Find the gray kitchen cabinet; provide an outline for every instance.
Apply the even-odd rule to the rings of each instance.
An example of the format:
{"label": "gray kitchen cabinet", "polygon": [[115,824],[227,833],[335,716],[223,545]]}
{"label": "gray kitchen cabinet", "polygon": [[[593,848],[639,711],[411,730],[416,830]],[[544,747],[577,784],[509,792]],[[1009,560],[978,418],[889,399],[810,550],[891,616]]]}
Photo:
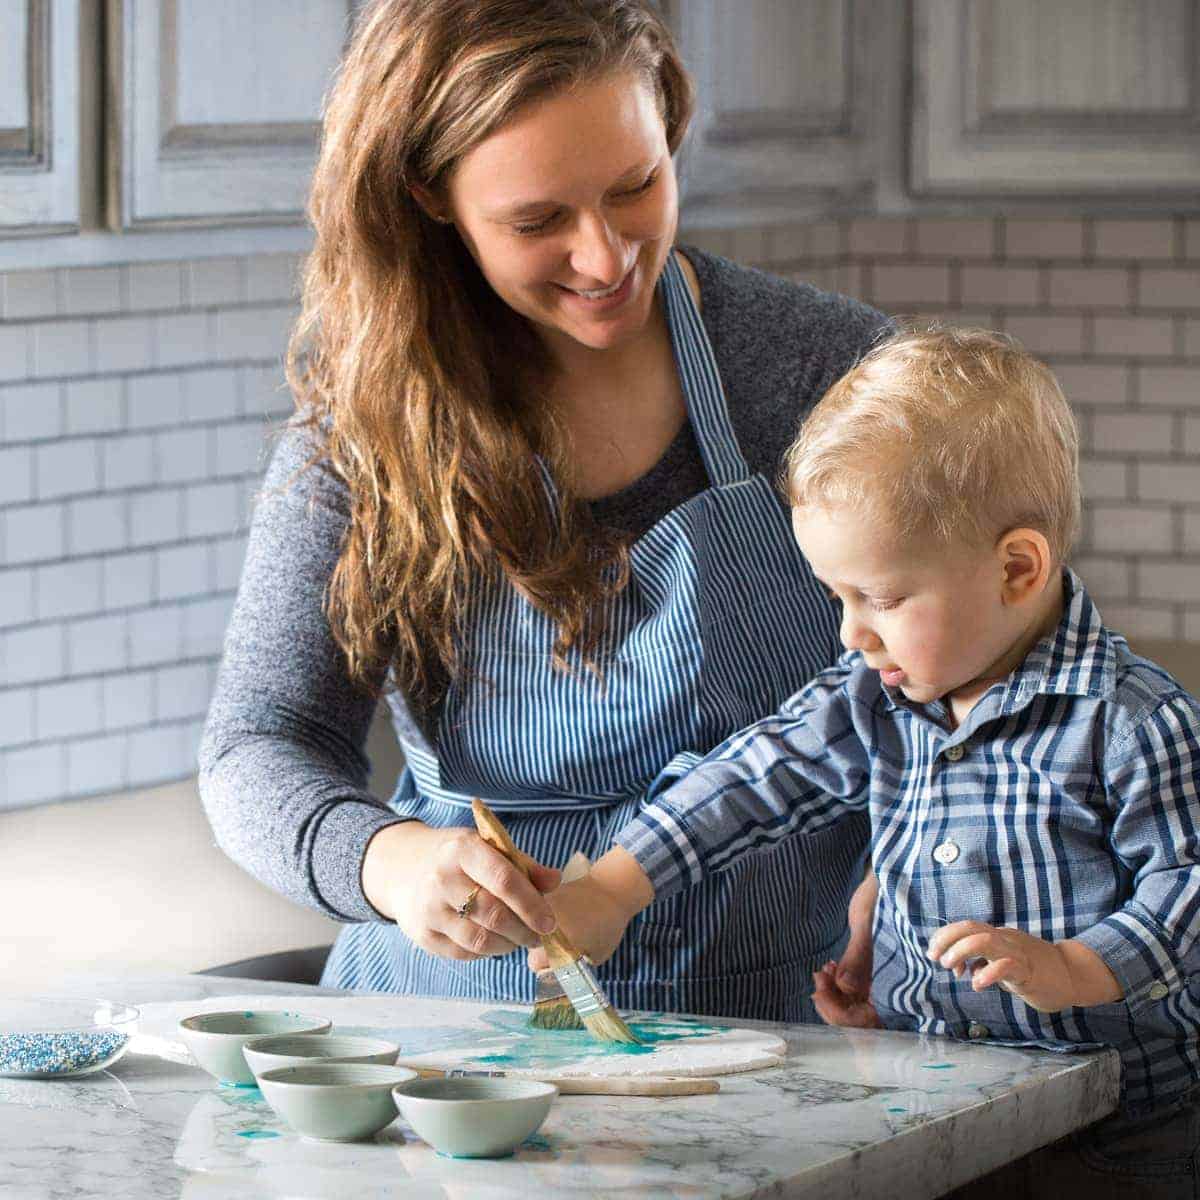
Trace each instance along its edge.
{"label": "gray kitchen cabinet", "polygon": [[0,233],[23,234],[72,231],[80,225],[81,201],[80,178],[80,27],[79,0],[5,0],[0,7]]}
{"label": "gray kitchen cabinet", "polygon": [[109,91],[108,153],[109,222],[114,228],[287,221],[300,218],[316,151],[322,98],[330,84],[347,36],[354,5],[346,0],[145,0],[111,0],[108,7]]}

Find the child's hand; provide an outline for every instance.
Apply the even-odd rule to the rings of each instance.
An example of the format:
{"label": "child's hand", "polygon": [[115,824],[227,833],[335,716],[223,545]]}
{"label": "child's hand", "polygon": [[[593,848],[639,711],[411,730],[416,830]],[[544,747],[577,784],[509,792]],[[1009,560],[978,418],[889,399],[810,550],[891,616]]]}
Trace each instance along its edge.
{"label": "child's hand", "polygon": [[[602,963],[611,956],[624,934],[630,919],[625,910],[589,875],[579,880],[564,884],[545,897],[554,910],[562,931],[578,950],[585,954],[595,963]],[[550,966],[544,951],[539,945],[528,952],[528,964],[533,971],[541,971]]]}
{"label": "child's hand", "polygon": [[1061,946],[1011,928],[1000,928],[974,921],[959,921],[939,929],[930,940],[926,955],[961,978],[973,960],[985,959],[986,965],[971,970],[971,986],[977,992],[997,984],[1040,1012],[1056,1012],[1080,1002],[1069,964]]}
{"label": "child's hand", "polygon": [[881,1023],[869,995],[869,988],[848,987],[844,977],[839,977],[838,963],[831,961],[813,975],[814,987],[812,998],[817,1012],[827,1024],[841,1027],[862,1028],[881,1028]]}

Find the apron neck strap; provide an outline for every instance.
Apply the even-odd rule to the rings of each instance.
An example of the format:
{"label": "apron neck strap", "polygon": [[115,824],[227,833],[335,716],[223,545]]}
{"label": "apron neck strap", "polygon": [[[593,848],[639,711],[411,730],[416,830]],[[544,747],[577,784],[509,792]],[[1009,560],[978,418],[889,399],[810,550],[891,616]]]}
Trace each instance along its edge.
{"label": "apron neck strap", "polygon": [[706,471],[713,486],[721,486],[749,479],[751,473],[736,440],[714,354],[690,288],[673,250],[668,256],[660,281],[672,346],[689,416]]}

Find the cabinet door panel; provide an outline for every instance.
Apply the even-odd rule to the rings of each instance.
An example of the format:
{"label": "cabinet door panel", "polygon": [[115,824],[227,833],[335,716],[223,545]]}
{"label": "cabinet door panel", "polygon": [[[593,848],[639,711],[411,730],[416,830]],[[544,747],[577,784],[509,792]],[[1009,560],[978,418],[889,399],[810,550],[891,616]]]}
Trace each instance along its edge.
{"label": "cabinet door panel", "polygon": [[1200,186],[1200,44],[1197,40],[1200,0],[973,0],[915,0],[911,183],[916,194],[1041,195],[1194,195]]}
{"label": "cabinet door panel", "polygon": [[299,220],[315,158],[321,100],[331,81],[343,48],[354,6],[349,0],[211,0],[121,0],[110,8],[111,63],[120,76],[112,82],[117,96],[110,126],[110,223],[123,229],[157,225],[215,224]]}
{"label": "cabinet door panel", "polygon": [[79,98],[79,0],[10,0],[0,8],[0,231],[8,233],[70,232],[79,226],[80,215],[79,166],[80,141]]}

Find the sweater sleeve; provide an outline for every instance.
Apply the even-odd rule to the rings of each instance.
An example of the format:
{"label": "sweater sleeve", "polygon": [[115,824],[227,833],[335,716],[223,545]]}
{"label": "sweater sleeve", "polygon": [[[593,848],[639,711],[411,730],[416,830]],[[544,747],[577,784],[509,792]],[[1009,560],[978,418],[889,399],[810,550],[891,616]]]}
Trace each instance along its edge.
{"label": "sweater sleeve", "polygon": [[283,895],[341,921],[383,920],[363,894],[360,871],[367,844],[376,831],[399,818],[366,790],[369,765],[363,749],[377,703],[350,679],[324,613],[325,589],[338,558],[350,510],[345,484],[327,465],[302,469],[315,447],[312,431],[293,423],[286,428],[274,452],[252,522],[247,553],[199,753],[199,791],[218,845],[250,874]]}

